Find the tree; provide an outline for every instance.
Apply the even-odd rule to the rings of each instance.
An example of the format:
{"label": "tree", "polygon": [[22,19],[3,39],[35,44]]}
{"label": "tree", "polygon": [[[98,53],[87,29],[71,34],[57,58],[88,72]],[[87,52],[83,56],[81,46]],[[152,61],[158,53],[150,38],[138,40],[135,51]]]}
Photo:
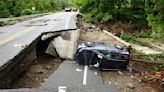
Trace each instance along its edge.
{"label": "tree", "polygon": [[7,4],[3,1],[5,0],[1,0],[0,3],[0,17],[2,18],[11,16],[10,15],[10,13],[8,9],[7,8]]}
{"label": "tree", "polygon": [[[39,13],[53,11],[60,9],[58,8],[61,7],[61,1],[59,0],[1,0],[0,3],[0,13],[1,11],[0,17],[9,17],[11,15],[15,17],[20,16],[26,14]],[[32,7],[36,7],[35,13],[32,9]]]}

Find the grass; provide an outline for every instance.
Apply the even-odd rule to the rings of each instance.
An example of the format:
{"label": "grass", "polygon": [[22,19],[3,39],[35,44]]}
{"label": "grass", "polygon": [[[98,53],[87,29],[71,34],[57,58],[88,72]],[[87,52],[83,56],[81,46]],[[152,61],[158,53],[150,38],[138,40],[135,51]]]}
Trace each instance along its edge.
{"label": "grass", "polygon": [[159,65],[155,66],[153,68],[154,71],[164,71],[164,64]]}
{"label": "grass", "polygon": [[133,49],[132,51],[133,59],[139,59],[143,60],[157,62],[159,61],[162,62],[160,61],[164,62],[163,59],[164,61],[164,54],[156,54],[146,55]]}
{"label": "grass", "polygon": [[135,38],[135,40],[145,44],[145,45],[148,44],[152,43],[156,45],[161,46],[163,43],[164,45],[164,41],[161,39],[147,38]]}
{"label": "grass", "polygon": [[11,21],[0,22],[0,26],[3,26],[16,24],[17,23],[22,21],[19,20],[9,20]]}
{"label": "grass", "polygon": [[14,20],[4,21],[0,21],[0,28],[2,26],[11,25],[21,22],[27,20],[38,17],[44,15],[49,14],[51,13],[42,13],[44,14],[40,15],[29,17],[31,16],[28,17],[19,19],[19,18]]}
{"label": "grass", "polygon": [[134,38],[135,40],[134,36],[131,35],[127,33],[125,33],[121,35],[120,38],[132,44],[133,42],[134,44]]}

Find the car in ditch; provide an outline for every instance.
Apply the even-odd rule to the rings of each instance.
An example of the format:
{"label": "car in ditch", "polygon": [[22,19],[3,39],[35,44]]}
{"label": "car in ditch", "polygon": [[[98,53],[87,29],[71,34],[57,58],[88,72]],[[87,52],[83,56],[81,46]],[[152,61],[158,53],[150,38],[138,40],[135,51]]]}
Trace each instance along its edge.
{"label": "car in ditch", "polygon": [[119,69],[126,70],[129,63],[129,52],[126,48],[122,48],[118,46],[111,46],[109,47],[104,44],[98,43],[83,43],[78,46],[75,56],[75,59],[78,64],[92,66],[100,68],[102,70],[108,70]]}

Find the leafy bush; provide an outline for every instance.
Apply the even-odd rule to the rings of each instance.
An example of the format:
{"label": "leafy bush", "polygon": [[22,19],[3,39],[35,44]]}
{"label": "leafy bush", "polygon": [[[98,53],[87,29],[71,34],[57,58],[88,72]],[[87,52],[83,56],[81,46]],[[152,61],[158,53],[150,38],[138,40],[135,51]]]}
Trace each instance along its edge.
{"label": "leafy bush", "polygon": [[113,19],[113,16],[107,13],[103,16],[102,20],[104,24],[105,23],[110,21],[109,20]]}
{"label": "leafy bush", "polygon": [[34,11],[30,9],[24,9],[22,12],[23,15],[29,15],[34,13]]}
{"label": "leafy bush", "polygon": [[125,33],[120,36],[121,38],[122,39],[130,43],[134,43],[134,37],[129,34]]}
{"label": "leafy bush", "polygon": [[146,31],[146,32],[142,30],[142,31],[138,33],[138,37],[141,38],[149,38],[150,37],[151,31]]}
{"label": "leafy bush", "polygon": [[7,4],[2,0],[0,0],[0,18],[10,17],[8,16],[10,16],[10,12],[7,8]]}
{"label": "leafy bush", "polygon": [[148,58],[153,61],[159,61],[162,57],[163,59],[163,55],[161,54],[155,54],[153,55],[148,55]]}
{"label": "leafy bush", "polygon": [[153,70],[156,71],[163,71],[164,69],[164,64],[160,65],[153,67]]}

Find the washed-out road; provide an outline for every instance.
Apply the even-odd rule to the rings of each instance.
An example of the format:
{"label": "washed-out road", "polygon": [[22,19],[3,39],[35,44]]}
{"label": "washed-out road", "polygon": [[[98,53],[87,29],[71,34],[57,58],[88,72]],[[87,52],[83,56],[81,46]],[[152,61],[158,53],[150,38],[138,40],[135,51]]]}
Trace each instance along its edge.
{"label": "washed-out road", "polygon": [[70,13],[58,13],[37,18],[27,21],[19,23],[14,25],[8,26],[0,27],[0,67],[2,66],[8,61],[16,56],[23,48],[19,48],[23,45],[28,45],[35,39],[44,32],[55,31],[67,29],[76,29],[76,17],[77,13],[73,12],[68,12]]}
{"label": "washed-out road", "polygon": [[[30,44],[30,43],[44,32],[56,31],[70,29],[77,29],[77,24],[76,26],[77,20],[77,12],[60,12],[62,13],[57,13],[49,15],[47,15],[37,18],[19,23],[14,25],[8,26],[0,27],[0,71],[4,69],[2,68],[5,67],[7,63],[8,63],[18,54],[25,48],[22,47]],[[55,72],[47,79],[45,83],[42,84],[40,88],[35,89],[25,89],[5,90],[0,90],[0,91],[5,92],[18,92],[16,91],[23,92],[118,92],[117,88],[113,86],[108,86],[104,84],[101,75],[100,71],[96,69],[88,67],[89,66],[82,66],[75,63],[75,61],[63,61],[63,62]]]}

